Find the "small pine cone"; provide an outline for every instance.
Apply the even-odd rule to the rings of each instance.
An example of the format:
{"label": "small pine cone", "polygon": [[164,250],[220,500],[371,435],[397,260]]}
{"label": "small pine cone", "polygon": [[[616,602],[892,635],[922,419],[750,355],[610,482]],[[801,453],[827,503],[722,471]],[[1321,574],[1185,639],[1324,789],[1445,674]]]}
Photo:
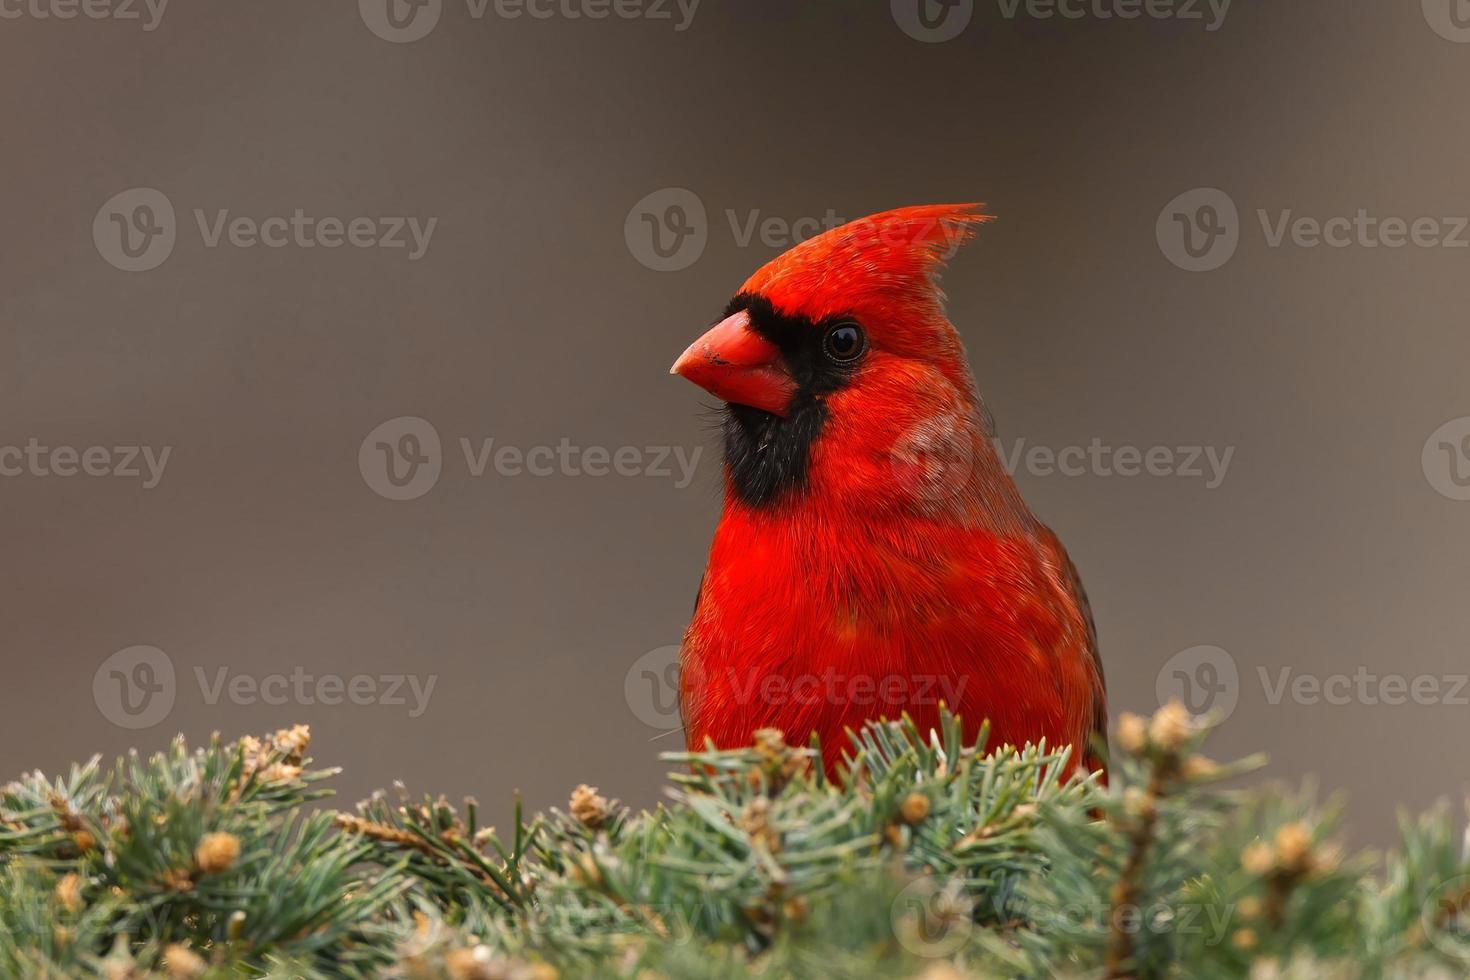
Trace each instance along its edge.
{"label": "small pine cone", "polygon": [[901,803],[899,811],[902,821],[906,824],[911,826],[920,823],[929,815],[931,808],[931,802],[927,796],[918,792],[910,792]]}
{"label": "small pine cone", "polygon": [[172,980],[195,980],[207,971],[208,965],[204,959],[185,945],[175,943],[165,948],[162,958],[162,964],[167,975]]}
{"label": "small pine cone", "polygon": [[115,816],[112,820],[109,828],[111,837],[114,841],[123,842],[130,840],[131,834],[131,828],[126,817],[120,816]]}
{"label": "small pine cone", "polygon": [[55,893],[58,901],[67,912],[76,913],[82,906],[82,888],[80,876],[75,873],[68,873],[58,881]]}
{"label": "small pine cone", "polygon": [[248,760],[258,756],[262,753],[263,747],[260,739],[254,736],[247,735],[241,737],[238,744],[243,751],[244,756]]}
{"label": "small pine cone", "polygon": [[778,774],[780,780],[783,785],[799,775],[806,773],[810,770],[811,762],[809,758],[801,753],[791,752],[780,768]]}
{"label": "small pine cone", "polygon": [[171,891],[182,893],[192,891],[194,887],[194,881],[190,871],[184,869],[170,868],[163,872],[160,879],[163,887]]}
{"label": "small pine cone", "polygon": [[1218,773],[1219,765],[1212,760],[1200,755],[1193,755],[1185,761],[1182,772],[1186,779],[1203,779],[1212,777]]}
{"label": "small pine cone", "polygon": [[56,815],[62,829],[73,833],[82,829],[84,824],[80,814],[72,808],[69,799],[52,790],[48,795],[48,803]]}
{"label": "small pine cone", "polygon": [[773,854],[779,852],[781,845],[780,835],[770,823],[770,801],[764,797],[757,797],[746,804],[740,820],[740,826],[752,839],[754,843],[763,844],[767,852]]}
{"label": "small pine cone", "polygon": [[301,774],[302,770],[299,766],[281,762],[269,764],[260,774],[261,780],[266,783],[288,782],[297,779]]}
{"label": "small pine cone", "polygon": [[570,799],[570,811],[574,819],[591,829],[599,829],[608,821],[610,801],[598,794],[597,789],[581,783],[573,792]]}
{"label": "small pine cone", "polygon": [[1194,718],[1182,704],[1176,700],[1165,705],[1156,712],[1149,725],[1149,737],[1152,742],[1167,751],[1173,752],[1181,748],[1195,731]]}
{"label": "small pine cone", "polygon": [[101,964],[99,974],[102,980],[140,980],[146,975],[126,951],[119,952],[115,949]]}
{"label": "small pine cone", "polygon": [[1342,846],[1334,844],[1326,847],[1314,854],[1311,870],[1316,872],[1329,873],[1339,867],[1343,859]]}
{"label": "small pine cone", "polygon": [[510,965],[495,958],[490,948],[484,945],[478,945],[472,948],[463,948],[451,950],[445,957],[445,968],[450,980],[508,980],[513,974]]}
{"label": "small pine cone", "polygon": [[239,839],[232,834],[225,832],[215,832],[204,835],[197,847],[194,855],[196,865],[201,872],[207,874],[216,874],[225,872],[234,867],[240,856],[241,848]]}
{"label": "small pine cone", "polygon": [[1241,866],[1248,873],[1255,876],[1263,876],[1271,871],[1275,863],[1275,855],[1270,845],[1258,840],[1246,847],[1241,856]]}
{"label": "small pine cone", "polygon": [[807,921],[809,913],[809,907],[806,899],[801,896],[793,896],[785,901],[783,905],[783,917],[789,922],[795,925],[800,925]]}
{"label": "small pine cone", "polygon": [[1250,980],[1282,980],[1282,968],[1280,962],[1275,957],[1260,957],[1253,961],[1249,976]]}
{"label": "small pine cone", "polygon": [[966,980],[965,976],[954,967],[946,963],[937,963],[931,965],[921,973],[917,975],[916,980]]}
{"label": "small pine cone", "polygon": [[1155,798],[1143,790],[1136,787],[1129,787],[1124,791],[1123,799],[1129,813],[1142,819],[1151,820],[1155,817],[1157,810]]}
{"label": "small pine cone", "polygon": [[284,755],[287,762],[297,766],[301,763],[310,744],[311,734],[309,726],[305,725],[296,725],[289,729],[284,729],[277,731],[273,738],[275,748]]}
{"label": "small pine cone", "polygon": [[1136,714],[1124,712],[1119,719],[1117,734],[1119,744],[1126,752],[1136,755],[1141,754],[1146,750],[1148,742],[1148,725],[1147,720]]}
{"label": "small pine cone", "polygon": [[775,761],[783,758],[788,749],[782,729],[772,728],[757,729],[753,734],[753,744],[758,754],[768,761]]}
{"label": "small pine cone", "polygon": [[1275,837],[1275,849],[1277,859],[1282,869],[1293,874],[1299,874],[1310,870],[1313,861],[1311,833],[1303,823],[1296,822],[1281,826]]}

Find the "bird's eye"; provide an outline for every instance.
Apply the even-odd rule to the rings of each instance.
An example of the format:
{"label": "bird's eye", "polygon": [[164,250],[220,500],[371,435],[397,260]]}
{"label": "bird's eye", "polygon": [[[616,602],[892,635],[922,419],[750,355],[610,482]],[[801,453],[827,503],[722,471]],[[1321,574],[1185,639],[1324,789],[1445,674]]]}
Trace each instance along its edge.
{"label": "bird's eye", "polygon": [[831,327],[824,337],[823,346],[827,355],[835,361],[845,363],[854,361],[864,353],[866,348],[865,336],[860,326],[850,322],[844,322]]}

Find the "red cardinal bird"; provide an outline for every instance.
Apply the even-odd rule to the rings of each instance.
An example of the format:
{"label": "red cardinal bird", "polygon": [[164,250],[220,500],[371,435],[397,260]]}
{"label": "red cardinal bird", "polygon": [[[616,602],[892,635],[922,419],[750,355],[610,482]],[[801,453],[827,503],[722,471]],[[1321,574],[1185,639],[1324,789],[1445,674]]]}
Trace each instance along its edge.
{"label": "red cardinal bird", "polygon": [[992,744],[1070,744],[1089,771],[1105,768],[1092,740],[1106,728],[1105,687],[1090,610],[1074,567],[1055,535],[1029,512],[1001,460],[957,332],[945,315],[935,277],[948,253],[986,219],[973,205],[908,207],[854,221],[801,243],[762,267],[740,289],[717,324],[687,348],[671,369],[724,402],[725,503],[681,656],[680,703],[690,748],[742,746],[759,727],[780,728],[794,745],[818,733],[829,772],[849,745],[845,732],[869,719],[910,713],[923,731],[937,725],[941,700],[961,715],[971,739],[985,718],[992,724]]}

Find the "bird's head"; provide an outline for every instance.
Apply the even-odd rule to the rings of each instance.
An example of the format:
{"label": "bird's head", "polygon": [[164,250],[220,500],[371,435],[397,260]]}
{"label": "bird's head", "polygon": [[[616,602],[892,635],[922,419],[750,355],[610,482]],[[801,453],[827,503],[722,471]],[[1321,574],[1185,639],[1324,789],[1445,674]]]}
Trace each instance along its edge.
{"label": "bird's head", "polygon": [[945,457],[963,457],[968,472],[985,426],[960,338],[945,315],[936,277],[944,261],[985,217],[972,204],[905,207],[850,222],[801,243],[764,265],[742,285],[717,323],[688,347],[671,369],[726,402],[725,443],[730,493],[751,508],[777,505],[817,482],[824,496],[903,494],[934,480],[936,459],[943,482]]}

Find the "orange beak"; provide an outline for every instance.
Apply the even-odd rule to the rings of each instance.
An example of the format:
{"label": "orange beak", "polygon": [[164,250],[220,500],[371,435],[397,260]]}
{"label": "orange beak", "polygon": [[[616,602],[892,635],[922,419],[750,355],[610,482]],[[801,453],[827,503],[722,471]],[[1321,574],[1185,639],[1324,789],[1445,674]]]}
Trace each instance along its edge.
{"label": "orange beak", "polygon": [[671,373],[685,378],[726,402],[749,406],[783,417],[787,414],[797,386],[783,365],[779,348],[752,329],[748,312],[740,311],[718,323],[686,349],[671,368]]}

